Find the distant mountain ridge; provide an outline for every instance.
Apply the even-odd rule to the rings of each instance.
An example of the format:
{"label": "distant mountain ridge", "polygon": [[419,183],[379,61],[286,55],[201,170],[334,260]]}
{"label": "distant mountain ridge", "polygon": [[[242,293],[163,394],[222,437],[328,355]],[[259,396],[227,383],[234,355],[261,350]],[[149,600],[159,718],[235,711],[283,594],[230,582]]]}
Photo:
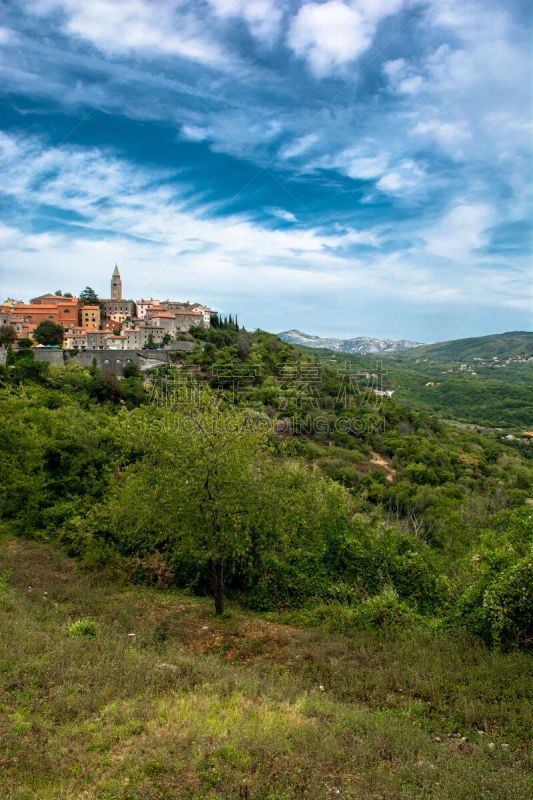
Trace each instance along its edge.
{"label": "distant mountain ridge", "polygon": [[445,341],[432,344],[421,345],[416,351],[404,354],[407,361],[412,362],[416,360],[431,360],[436,362],[461,361],[469,361],[473,359],[491,359],[495,360],[521,356],[526,360],[531,357],[533,350],[533,333],[526,331],[512,331],[503,333]]}
{"label": "distant mountain ridge", "polygon": [[323,338],[293,329],[276,334],[283,342],[315,348],[325,348],[335,351],[356,354],[365,354],[390,353],[407,350],[414,347],[418,347],[422,343],[405,340],[396,341],[382,338],[358,337],[347,339],[340,339],[329,337]]}

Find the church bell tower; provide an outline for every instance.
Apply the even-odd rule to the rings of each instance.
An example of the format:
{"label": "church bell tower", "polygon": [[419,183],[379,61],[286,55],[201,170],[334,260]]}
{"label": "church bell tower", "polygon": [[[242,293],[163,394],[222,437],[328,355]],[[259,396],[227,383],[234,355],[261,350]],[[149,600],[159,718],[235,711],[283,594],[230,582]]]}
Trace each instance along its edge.
{"label": "church bell tower", "polygon": [[122,300],[122,283],[119,271],[117,266],[115,265],[111,280],[111,300]]}

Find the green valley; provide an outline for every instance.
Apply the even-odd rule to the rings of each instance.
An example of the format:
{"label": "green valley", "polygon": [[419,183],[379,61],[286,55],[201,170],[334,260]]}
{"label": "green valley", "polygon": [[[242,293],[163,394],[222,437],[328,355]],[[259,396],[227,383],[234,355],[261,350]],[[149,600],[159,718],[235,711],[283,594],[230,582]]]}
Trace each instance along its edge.
{"label": "green valley", "polygon": [[517,332],[414,347],[401,353],[366,356],[306,348],[305,352],[311,357],[315,357],[341,371],[379,373],[380,387],[394,391],[394,396],[407,408],[428,413],[435,413],[444,418],[482,426],[530,430],[533,423],[533,334]]}

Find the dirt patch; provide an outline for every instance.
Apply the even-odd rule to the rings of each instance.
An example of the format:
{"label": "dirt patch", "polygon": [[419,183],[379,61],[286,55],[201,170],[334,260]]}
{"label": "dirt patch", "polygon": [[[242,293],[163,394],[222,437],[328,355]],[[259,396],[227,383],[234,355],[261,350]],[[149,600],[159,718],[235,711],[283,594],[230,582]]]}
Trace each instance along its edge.
{"label": "dirt patch", "polygon": [[392,483],[394,479],[396,472],[392,467],[389,461],[387,461],[384,457],[377,453],[373,453],[371,458],[370,463],[373,467],[377,467],[383,470],[386,474],[388,481]]}

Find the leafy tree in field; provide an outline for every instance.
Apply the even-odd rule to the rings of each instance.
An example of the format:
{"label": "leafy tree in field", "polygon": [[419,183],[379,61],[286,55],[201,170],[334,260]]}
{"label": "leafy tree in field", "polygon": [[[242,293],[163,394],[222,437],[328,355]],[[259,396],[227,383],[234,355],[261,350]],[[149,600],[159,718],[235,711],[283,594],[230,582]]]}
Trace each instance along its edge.
{"label": "leafy tree in field", "polygon": [[250,509],[257,501],[259,480],[258,465],[268,447],[266,422],[233,407],[224,411],[212,393],[205,393],[197,404],[185,402],[177,409],[154,411],[140,409],[129,416],[122,428],[122,433],[128,440],[142,443],[144,458],[124,470],[107,510],[107,523],[122,552],[148,554],[158,548],[188,559],[206,567],[210,573],[216,614],[224,612],[226,569],[248,555],[252,545],[253,532],[250,527]]}
{"label": "leafy tree in field", "polygon": [[55,323],[51,320],[44,320],[35,328],[34,337],[40,344],[47,345],[62,345],[64,337],[64,329],[62,325]]}
{"label": "leafy tree in field", "polygon": [[27,349],[31,348],[32,344],[31,339],[27,338],[22,338],[18,340],[18,348],[21,349]]}
{"label": "leafy tree in field", "polygon": [[0,327],[0,346],[6,346],[15,342],[17,337],[16,332],[14,327],[10,325],[4,325]]}

